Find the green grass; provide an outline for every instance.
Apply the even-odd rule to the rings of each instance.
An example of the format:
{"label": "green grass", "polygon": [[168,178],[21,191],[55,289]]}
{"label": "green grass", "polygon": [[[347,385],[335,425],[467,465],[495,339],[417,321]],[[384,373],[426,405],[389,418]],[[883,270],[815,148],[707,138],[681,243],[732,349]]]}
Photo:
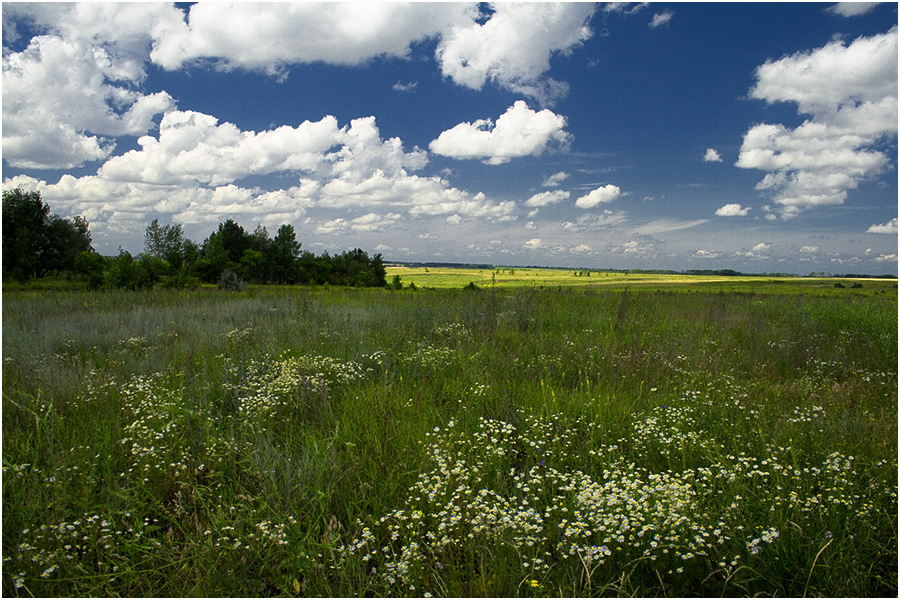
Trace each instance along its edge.
{"label": "green grass", "polygon": [[477,280],[477,293],[433,269],[422,277],[419,290],[258,288],[235,294],[212,290],[97,293],[18,289],[3,293],[3,596],[352,596],[356,595],[515,596],[639,595],[644,596],[895,596],[897,592],[897,282],[865,281],[863,289],[837,288],[827,281],[656,281],[570,286],[571,272],[540,273],[516,269],[519,285]]}

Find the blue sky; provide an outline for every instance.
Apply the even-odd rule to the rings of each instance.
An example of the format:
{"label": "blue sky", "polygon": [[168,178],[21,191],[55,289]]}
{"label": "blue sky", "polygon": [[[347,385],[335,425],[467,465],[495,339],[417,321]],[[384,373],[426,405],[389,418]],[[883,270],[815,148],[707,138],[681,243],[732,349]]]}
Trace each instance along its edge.
{"label": "blue sky", "polygon": [[120,4],[3,3],[3,186],[39,190],[56,215],[86,215],[100,253],[142,252],[144,228],[154,219],[183,225],[187,236],[199,243],[225,219],[232,218],[249,230],[292,223],[305,250],[337,252],[358,247],[396,261],[433,261],[602,268],[733,269],[749,272],[897,273],[897,3],[666,3],[436,4],[432,3]]}

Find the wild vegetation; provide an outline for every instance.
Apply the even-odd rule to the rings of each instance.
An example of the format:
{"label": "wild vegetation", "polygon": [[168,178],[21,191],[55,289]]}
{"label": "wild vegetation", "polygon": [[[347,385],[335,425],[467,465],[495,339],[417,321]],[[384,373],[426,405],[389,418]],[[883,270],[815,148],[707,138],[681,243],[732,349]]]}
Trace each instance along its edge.
{"label": "wild vegetation", "polygon": [[64,219],[50,213],[50,206],[43,204],[39,192],[28,193],[18,188],[2,192],[2,257],[3,277],[23,282],[56,271],[74,270],[78,255],[91,249],[91,238],[88,222],[82,217]]}
{"label": "wild vegetation", "polygon": [[88,221],[79,215],[70,220],[51,215],[39,192],[26,192],[17,188],[3,191],[3,270],[4,284],[13,280],[23,283],[50,275],[65,276],[68,282],[92,289],[196,288],[201,282],[216,283],[223,289],[240,292],[249,283],[341,285],[368,287],[386,286],[385,271],[380,253],[373,256],[358,248],[334,256],[325,251],[320,257],[302,249],[292,225],[282,224],[273,239],[261,224],[251,234],[232,219],[227,219],[199,245],[186,237],[181,224],[160,224],[156,218],[145,229],[144,252],[136,257],[121,247],[117,256],[102,256],[93,249]]}
{"label": "wild vegetation", "polygon": [[92,292],[3,290],[3,596],[357,596],[594,596],[895,596],[897,592],[897,298],[895,285],[876,290],[829,289],[829,294],[705,292],[546,287],[415,290],[271,287],[226,294],[215,289]]}

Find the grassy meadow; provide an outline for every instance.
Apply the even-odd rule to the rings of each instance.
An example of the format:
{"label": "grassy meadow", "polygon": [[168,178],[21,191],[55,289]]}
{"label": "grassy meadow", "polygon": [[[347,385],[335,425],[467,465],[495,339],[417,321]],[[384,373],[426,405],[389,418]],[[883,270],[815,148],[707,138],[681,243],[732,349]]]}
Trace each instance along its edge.
{"label": "grassy meadow", "polygon": [[716,282],[684,279],[609,282],[564,271],[471,274],[388,270],[416,290],[260,287],[232,293],[204,287],[193,291],[103,292],[3,289],[3,596],[19,596],[897,596],[897,417],[898,313],[896,281],[866,280],[860,289],[834,288],[834,280]]}

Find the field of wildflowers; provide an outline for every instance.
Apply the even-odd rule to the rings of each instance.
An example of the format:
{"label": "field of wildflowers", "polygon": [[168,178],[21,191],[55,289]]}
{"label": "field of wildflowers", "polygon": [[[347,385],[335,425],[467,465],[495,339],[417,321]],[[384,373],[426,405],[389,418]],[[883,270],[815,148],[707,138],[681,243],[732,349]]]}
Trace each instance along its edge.
{"label": "field of wildflowers", "polygon": [[252,288],[243,292],[3,292],[3,596],[17,596],[682,596],[897,596],[897,290],[823,295],[590,290],[572,289],[421,290]]}

